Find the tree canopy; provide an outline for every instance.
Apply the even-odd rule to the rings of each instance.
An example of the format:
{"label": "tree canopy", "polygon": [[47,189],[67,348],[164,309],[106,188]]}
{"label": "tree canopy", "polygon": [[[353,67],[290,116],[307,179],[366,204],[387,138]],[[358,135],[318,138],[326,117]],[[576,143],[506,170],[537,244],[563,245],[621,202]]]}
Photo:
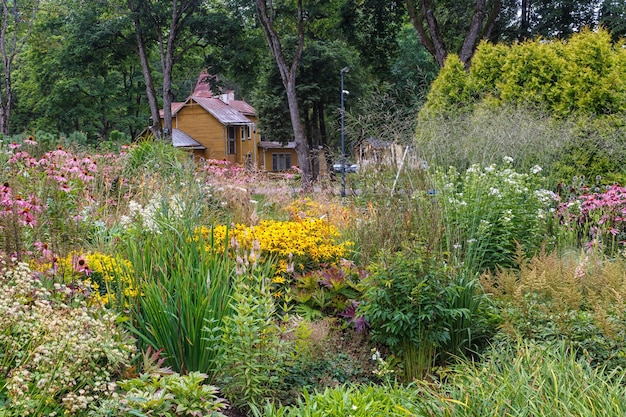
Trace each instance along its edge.
{"label": "tree canopy", "polygon": [[[593,0],[548,2],[543,0],[391,0],[350,0],[328,1],[267,0],[265,4],[285,52],[284,60],[294,77],[291,102],[297,104],[297,112],[291,115],[285,80],[265,36],[256,3],[248,0],[70,0],[63,2],[48,0],[27,0],[16,2],[3,1],[6,30],[2,43],[5,55],[4,82],[0,89],[0,133],[17,134],[39,130],[66,135],[78,130],[92,144],[108,139],[115,130],[133,138],[157,119],[159,109],[168,109],[171,101],[182,101],[189,95],[202,68],[207,70],[257,109],[265,139],[285,141],[295,138],[293,123],[302,123],[303,145],[335,148],[339,142],[340,71],[347,66],[345,103],[348,116],[348,142],[355,142],[367,135],[385,135],[384,123],[374,126],[375,117],[364,117],[366,112],[397,108],[401,114],[416,113],[442,64],[448,62],[429,100],[431,109],[438,100],[448,107],[453,99],[431,98],[444,93],[471,101],[491,95],[493,100],[505,100],[519,93],[514,80],[496,76],[505,58],[511,67],[524,63],[516,81],[523,84],[534,58],[551,61],[555,70],[567,71],[564,43],[559,51],[549,45],[540,53],[523,41],[513,58],[503,45],[536,38],[565,40],[588,26],[594,29],[602,25],[604,35],[616,42],[626,33],[626,5],[620,0]],[[536,80],[547,86],[534,92],[531,84],[524,84],[529,98],[554,101],[558,113],[574,108],[592,108],[595,112],[611,111],[618,103],[609,75],[591,72],[570,79],[569,89],[558,86],[549,93],[550,80]],[[302,55],[294,62],[298,48],[298,4],[302,4]],[[586,78],[600,82],[597,87],[585,91],[579,84]],[[461,89],[454,82],[441,85],[446,78],[469,84]],[[382,96],[394,102],[386,106],[380,102]],[[604,51],[595,58],[603,60]]]}

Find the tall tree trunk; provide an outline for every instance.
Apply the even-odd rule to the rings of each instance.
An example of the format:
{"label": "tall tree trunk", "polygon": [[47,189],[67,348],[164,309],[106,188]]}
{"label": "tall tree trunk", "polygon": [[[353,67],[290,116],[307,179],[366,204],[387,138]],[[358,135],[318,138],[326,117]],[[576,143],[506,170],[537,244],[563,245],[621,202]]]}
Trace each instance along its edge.
{"label": "tall tree trunk", "polygon": [[0,28],[0,54],[2,58],[3,82],[0,88],[0,133],[5,135],[9,134],[9,129],[12,101],[12,75],[14,59],[21,50],[28,39],[30,35],[39,6],[39,0],[33,0],[30,6],[32,10],[28,10],[24,4],[20,4],[21,9],[15,1],[11,4],[6,0],[2,0],[2,20]]}
{"label": "tall tree trunk", "polygon": [[531,0],[521,0],[521,14],[520,29],[519,40],[524,40],[528,37],[530,24],[530,16]]}
{"label": "tall tree trunk", "polygon": [[163,71],[163,102],[164,124],[164,137],[168,139],[172,138],[172,103],[173,99],[172,84],[172,75],[174,60],[174,55],[175,41],[179,34],[183,10],[183,5],[179,4],[177,0],[173,0],[173,4],[170,25],[168,32],[165,50],[161,48]]}
{"label": "tall tree trunk", "polygon": [[150,129],[157,137],[161,137],[162,133],[160,121],[159,107],[151,69],[150,68],[147,53],[144,39],[141,32],[141,26],[137,8],[133,4],[132,0],[128,0],[127,4],[129,8],[134,15],[133,18],[135,30],[137,46],[137,52],[140,59],[146,89],[146,93],[150,109],[151,119],[151,124]]}
{"label": "tall tree trunk", "polygon": [[300,116],[298,100],[296,94],[296,71],[304,48],[304,33],[302,0],[297,0],[297,47],[290,65],[286,62],[280,38],[273,24],[273,18],[272,1],[270,0],[268,9],[267,0],[256,0],[257,13],[270,50],[277,64],[286,93],[288,102],[291,123],[294,134],[295,148],[298,158],[299,165],[302,172],[302,185],[305,190],[310,188],[312,180],[310,158],[310,151]]}
{"label": "tall tree trunk", "polygon": [[[162,135],[164,139],[171,139],[172,133],[172,103],[173,99],[172,84],[176,42],[185,24],[185,20],[194,13],[201,0],[171,0],[171,13],[168,27],[162,27],[162,19],[152,13],[147,0],[138,0],[136,4],[133,0],[127,0],[128,5],[138,20],[135,25],[136,33],[141,34],[142,29],[141,14],[149,17],[151,22],[143,24],[150,24],[156,33],[163,77],[162,93],[163,105],[163,126]],[[156,102],[156,93],[147,59],[145,46],[137,48],[143,51],[142,66],[153,119],[160,123],[159,111]],[[143,43],[138,35],[138,46]]]}

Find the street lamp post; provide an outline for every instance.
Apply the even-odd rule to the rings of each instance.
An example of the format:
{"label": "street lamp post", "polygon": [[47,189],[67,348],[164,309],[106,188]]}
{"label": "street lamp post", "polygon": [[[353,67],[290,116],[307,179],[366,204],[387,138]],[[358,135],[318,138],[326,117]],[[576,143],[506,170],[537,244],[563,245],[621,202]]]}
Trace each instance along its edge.
{"label": "street lamp post", "polygon": [[346,168],[345,157],[345,149],[344,126],[344,95],[346,92],[344,89],[344,74],[349,71],[349,67],[344,67],[341,71],[341,146],[342,156],[341,163],[342,183],[341,196],[343,199],[346,195],[345,186],[345,172]]}

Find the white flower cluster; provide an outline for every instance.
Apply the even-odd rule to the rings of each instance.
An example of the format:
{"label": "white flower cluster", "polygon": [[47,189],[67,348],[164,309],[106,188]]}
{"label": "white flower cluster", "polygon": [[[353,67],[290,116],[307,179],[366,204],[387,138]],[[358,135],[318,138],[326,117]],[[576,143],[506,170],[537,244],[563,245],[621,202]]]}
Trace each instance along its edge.
{"label": "white flower cluster", "polygon": [[185,204],[179,195],[173,195],[168,200],[166,205],[162,204],[162,196],[156,195],[144,206],[134,200],[129,201],[129,216],[120,216],[120,224],[125,228],[130,227],[133,221],[137,221],[142,227],[151,232],[156,233],[161,233],[160,227],[157,219],[161,216],[165,218],[182,218],[186,210]]}
{"label": "white flower cluster", "polygon": [[129,365],[129,354],[135,349],[130,338],[116,327],[115,316],[97,307],[90,307],[82,300],[71,306],[65,301],[72,288],[58,284],[51,290],[46,290],[25,263],[10,268],[6,266],[0,270],[0,351],[5,353],[0,371],[7,375],[6,388],[9,397],[7,406],[24,416],[31,410],[56,403],[63,412],[70,415],[82,410],[99,397],[111,395],[117,389],[112,377]]}

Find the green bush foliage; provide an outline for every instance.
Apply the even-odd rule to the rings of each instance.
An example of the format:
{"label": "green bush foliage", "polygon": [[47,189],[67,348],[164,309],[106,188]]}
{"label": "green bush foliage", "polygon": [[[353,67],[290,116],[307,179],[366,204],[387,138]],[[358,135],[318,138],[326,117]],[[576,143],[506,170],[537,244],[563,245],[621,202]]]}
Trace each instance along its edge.
{"label": "green bush foliage", "polygon": [[576,353],[594,366],[601,366],[611,370],[626,367],[626,299],[622,296],[626,290],[626,263],[622,257],[611,261],[599,256],[590,255],[561,257],[556,252],[551,254],[541,253],[527,261],[521,261],[519,270],[502,270],[494,274],[486,274],[480,279],[484,290],[491,295],[498,308],[503,321],[499,338],[514,341],[521,337],[541,343],[562,342],[574,348]]}
{"label": "green bush foliage", "polygon": [[280,407],[269,404],[263,409],[255,409],[254,416],[277,417],[365,416],[369,417],[404,416],[429,417],[474,417],[585,416],[594,417],[623,415],[626,411],[626,393],[623,382],[623,374],[616,372],[606,376],[601,370],[594,369],[583,360],[578,360],[575,354],[563,344],[544,346],[532,343],[522,343],[518,345],[500,346],[484,358],[482,362],[463,362],[440,374],[440,380],[433,383],[423,381],[407,386],[343,386],[311,393],[305,392],[302,398],[294,406]]}
{"label": "green bush foliage", "polygon": [[[410,380],[421,377],[433,367],[438,353],[463,354],[462,348],[469,349],[475,348],[482,330],[478,325],[482,298],[474,293],[475,281],[456,277],[443,263],[427,253],[423,248],[416,247],[411,249],[389,255],[372,267],[372,273],[366,280],[367,289],[363,298],[363,303],[359,305],[359,314],[365,317],[370,326],[373,340],[389,346],[403,361],[405,379]],[[449,346],[453,346],[454,351],[449,350]]]}
{"label": "green bush foliage", "polygon": [[623,75],[626,71],[626,52],[621,44],[613,43],[608,32],[602,29],[597,31],[584,30],[565,41],[537,39],[516,44],[507,47],[484,42],[480,44],[473,58],[469,73],[465,72],[458,58],[451,54],[432,87],[425,106],[425,113],[458,113],[459,108],[472,107],[484,101],[494,104],[507,103],[541,108],[561,117],[572,114],[597,115],[617,114],[626,111],[626,80]]}
{"label": "green bush foliage", "polygon": [[218,387],[204,384],[207,375],[196,371],[183,376],[177,373],[145,373],[134,379],[120,381],[118,384],[122,391],[116,397],[104,400],[100,406],[89,413],[89,417],[101,417],[114,416],[118,417],[155,416],[173,417],[178,416],[201,416],[214,417],[223,416],[219,411],[227,408],[227,403],[222,399],[218,397]]}

